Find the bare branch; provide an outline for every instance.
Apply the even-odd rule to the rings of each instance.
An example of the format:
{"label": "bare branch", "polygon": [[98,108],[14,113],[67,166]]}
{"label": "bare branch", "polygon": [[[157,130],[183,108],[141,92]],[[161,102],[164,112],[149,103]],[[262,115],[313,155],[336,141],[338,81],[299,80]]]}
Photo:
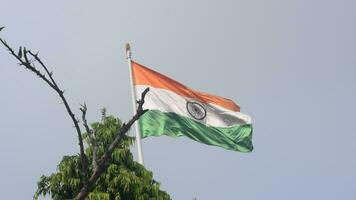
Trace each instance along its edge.
{"label": "bare branch", "polygon": [[93,169],[97,168],[97,145],[95,135],[92,129],[91,130],[87,122],[86,115],[87,111],[87,107],[85,103],[84,104],[80,106],[82,107],[80,109],[82,113],[82,117],[83,125],[85,128],[89,138],[89,140],[93,148],[93,156],[92,161]]}
{"label": "bare branch", "polygon": [[[22,49],[20,46],[19,51],[17,55],[14,50],[6,43],[6,41],[1,38],[0,37],[0,42],[5,46],[10,53],[12,55],[20,62],[18,63],[34,73],[38,76],[52,88],[59,95],[65,106],[66,110],[68,114],[71,118],[77,133],[79,142],[81,159],[82,163],[82,177],[85,184],[87,181],[88,174],[88,170],[87,159],[84,150],[83,141],[79,124],[66,99],[63,92],[58,86],[53,78],[52,73],[49,72],[48,69],[38,56],[37,54],[34,54],[30,51],[26,50],[26,48]],[[44,69],[49,77],[49,79],[43,74],[30,62],[28,58],[28,54],[30,54],[34,59],[40,63],[40,64]],[[24,59],[21,59],[23,55]]]}
{"label": "bare branch", "polygon": [[[121,128],[116,135],[114,139],[98,161],[96,157],[97,155],[96,149],[97,147],[95,135],[92,131],[87,123],[86,116],[87,108],[85,104],[81,108],[83,124],[87,132],[92,145],[93,145],[93,171],[89,179],[88,168],[88,162],[84,150],[83,139],[78,120],[77,120],[64,95],[64,90],[61,90],[53,77],[53,73],[49,71],[47,66],[42,62],[37,53],[35,54],[25,48],[19,48],[19,52],[16,54],[14,50],[0,37],[0,42],[4,45],[11,55],[15,57],[20,64],[37,75],[38,76],[59,95],[66,109],[66,110],[72,121],[76,130],[78,137],[80,149],[80,153],[82,168],[82,174],[83,186],[76,198],[77,199],[84,200],[95,187],[95,185],[100,176],[105,172],[108,166],[108,161],[114,150],[131,127],[140,117],[148,111],[147,109],[143,109],[144,100],[149,88],[147,88],[141,93],[141,98],[138,102],[138,107],[135,115],[129,120],[127,124],[123,124]],[[41,71],[36,68],[33,61],[37,61],[45,71],[44,75]],[[34,59],[34,60],[29,59],[29,55]],[[105,115],[105,111],[103,111],[103,116]],[[4,28],[1,26],[0,31]]]}
{"label": "bare branch", "polygon": [[12,55],[18,60],[20,65],[22,65],[27,69],[31,71],[41,78],[44,81],[53,89],[57,91],[57,90],[53,84],[48,80],[44,74],[43,74],[33,66],[32,66],[30,62],[25,61],[20,58],[15,52],[6,42],[6,41],[1,38],[0,37],[0,42],[5,46],[10,53]]}
{"label": "bare branch", "polygon": [[95,187],[96,181],[100,178],[101,174],[105,172],[108,166],[108,161],[114,149],[119,143],[124,136],[134,123],[136,121],[144,114],[149,110],[147,109],[143,109],[144,100],[146,95],[150,88],[146,88],[141,95],[141,100],[138,101],[138,106],[136,114],[131,118],[127,124],[123,124],[122,128],[120,129],[112,143],[110,144],[108,149],[104,152],[103,156],[100,159],[97,168],[93,169],[93,173],[89,179],[87,184],[84,185],[79,193],[76,197],[75,199],[80,200],[84,200],[87,196]]}

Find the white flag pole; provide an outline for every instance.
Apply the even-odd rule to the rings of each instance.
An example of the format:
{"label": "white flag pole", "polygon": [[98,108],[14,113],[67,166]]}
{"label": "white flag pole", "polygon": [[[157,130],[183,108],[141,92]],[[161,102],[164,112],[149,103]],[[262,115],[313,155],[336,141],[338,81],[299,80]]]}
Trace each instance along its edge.
{"label": "white flag pole", "polygon": [[[129,44],[126,44],[126,55],[128,63],[130,76],[131,91],[133,111],[134,113],[135,114],[137,110],[137,105],[136,107],[137,101],[136,96],[134,88],[133,78],[132,69],[131,55],[132,55],[131,51],[130,46]],[[135,126],[136,136],[136,140],[138,159],[138,163],[144,165],[142,149],[141,144],[141,136],[137,120],[134,125]]]}

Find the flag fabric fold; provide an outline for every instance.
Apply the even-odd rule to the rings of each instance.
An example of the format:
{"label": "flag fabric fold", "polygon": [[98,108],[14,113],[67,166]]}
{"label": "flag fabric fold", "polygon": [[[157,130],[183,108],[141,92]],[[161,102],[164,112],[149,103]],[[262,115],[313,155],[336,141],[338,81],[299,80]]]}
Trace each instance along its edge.
{"label": "flag fabric fold", "polygon": [[164,135],[174,137],[185,136],[199,142],[210,145],[217,146],[230,150],[242,152],[250,152],[253,150],[252,139],[252,126],[250,117],[240,112],[240,107],[231,100],[214,95],[197,91],[190,88],[170,78],[144,66],[136,62],[132,61],[132,75],[136,95],[139,99],[141,93],[149,86],[150,90],[145,97],[144,109],[150,109],[139,120],[139,126],[142,138],[150,136],[159,136]]}

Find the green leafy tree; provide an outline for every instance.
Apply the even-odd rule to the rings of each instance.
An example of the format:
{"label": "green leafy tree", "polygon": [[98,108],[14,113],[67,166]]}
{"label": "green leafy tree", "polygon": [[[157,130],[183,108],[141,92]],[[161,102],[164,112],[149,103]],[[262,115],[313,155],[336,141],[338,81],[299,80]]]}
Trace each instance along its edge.
{"label": "green leafy tree", "polygon": [[[152,172],[148,171],[141,165],[134,161],[129,148],[134,139],[128,136],[124,136],[117,147],[114,150],[108,162],[110,163],[107,169],[98,180],[95,189],[88,195],[87,199],[92,200],[121,200],[125,199],[136,200],[149,200],[147,199],[163,200],[170,199],[169,195],[160,189],[160,184],[153,179]],[[74,155],[72,156],[64,156],[62,160],[58,166],[57,171],[49,176],[42,176],[38,184],[38,188],[34,198],[36,199],[41,195],[50,195],[55,200],[72,199],[80,190],[82,186],[81,179],[80,155]],[[119,119],[112,116],[106,116],[104,115],[101,122],[91,124],[93,134],[95,135],[97,144],[97,154],[100,158],[105,150],[115,137],[115,135],[122,127],[122,123]],[[84,141],[87,147],[85,150],[89,159],[92,159],[94,150],[87,133],[83,134]],[[89,171],[93,170],[91,167]]]}

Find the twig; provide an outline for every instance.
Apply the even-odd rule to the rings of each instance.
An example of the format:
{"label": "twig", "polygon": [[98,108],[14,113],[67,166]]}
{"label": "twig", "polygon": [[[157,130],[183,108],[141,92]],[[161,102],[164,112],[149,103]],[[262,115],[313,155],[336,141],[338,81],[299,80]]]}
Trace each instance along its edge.
{"label": "twig", "polygon": [[85,128],[89,138],[89,140],[93,148],[93,153],[92,164],[94,169],[97,168],[97,147],[96,138],[94,133],[92,129],[91,130],[87,122],[86,115],[87,111],[87,107],[85,103],[84,104],[80,106],[82,107],[80,109],[82,113],[82,117],[83,125]]}
{"label": "twig", "polygon": [[[26,51],[25,54],[28,53],[34,57],[36,61],[38,61],[40,64],[45,70],[47,74],[51,80],[53,84],[57,87],[58,87],[56,82],[53,77],[53,73],[51,71],[50,73],[47,67],[46,67],[42,61],[38,56],[38,54],[35,54],[30,51]],[[63,94],[63,91],[62,92]]]}

